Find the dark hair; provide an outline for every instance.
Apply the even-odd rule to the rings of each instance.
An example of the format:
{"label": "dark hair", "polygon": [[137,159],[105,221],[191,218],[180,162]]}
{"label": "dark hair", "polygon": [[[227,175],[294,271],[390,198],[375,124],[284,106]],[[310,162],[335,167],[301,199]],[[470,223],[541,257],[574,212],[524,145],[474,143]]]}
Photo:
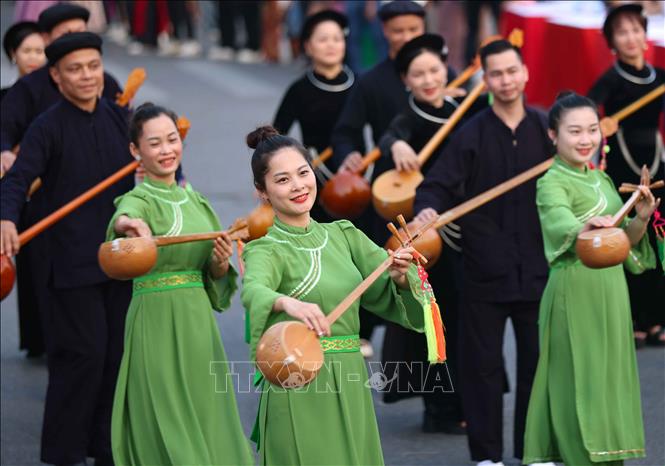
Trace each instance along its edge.
{"label": "dark hair", "polygon": [[12,55],[21,45],[26,38],[32,34],[40,33],[37,23],[28,21],[20,22],[13,25],[7,30],[2,40],[5,53],[9,61],[12,61]]}
{"label": "dark hair", "polygon": [[402,60],[396,61],[396,65],[398,72],[402,75],[406,75],[411,64],[414,60],[424,53],[428,53],[432,54],[441,60],[441,62],[445,65],[447,61],[447,55],[440,50],[436,50],[426,47],[422,47],[415,50],[410,51],[409,55]]}
{"label": "dark hair", "polygon": [[599,118],[600,118],[597,106],[592,100],[587,97],[578,94],[572,91],[567,90],[559,93],[556,98],[555,102],[551,108],[548,115],[548,128],[554,131],[558,131],[560,122],[564,114],[569,111],[578,108],[591,108]]}
{"label": "dark hair", "polygon": [[311,167],[311,160],[308,152],[302,144],[294,138],[280,134],[274,127],[267,125],[259,127],[247,135],[246,140],[247,146],[254,150],[252,155],[251,164],[254,180],[255,187],[261,191],[265,191],[265,176],[269,169],[269,161],[276,152],[284,148],[292,148],[299,152]]}
{"label": "dark hair", "polygon": [[605,23],[603,26],[603,34],[607,44],[610,49],[614,49],[613,39],[619,18],[627,18],[638,23],[646,32],[648,22],[647,17],[642,14],[641,6],[629,4],[630,5],[624,5],[615,9],[607,18]]}
{"label": "dark hair", "polygon": [[508,41],[504,39],[493,41],[481,48],[480,55],[481,63],[484,70],[487,66],[487,57],[491,55],[499,54],[509,50],[513,50],[517,55],[520,61],[523,62],[522,55],[520,49]]}
{"label": "dark hair", "polygon": [[177,115],[172,111],[164,107],[156,105],[150,102],[145,102],[135,109],[129,124],[129,137],[131,142],[138,146],[138,142],[142,135],[143,131],[143,127],[146,122],[162,115],[169,117],[177,127]]}

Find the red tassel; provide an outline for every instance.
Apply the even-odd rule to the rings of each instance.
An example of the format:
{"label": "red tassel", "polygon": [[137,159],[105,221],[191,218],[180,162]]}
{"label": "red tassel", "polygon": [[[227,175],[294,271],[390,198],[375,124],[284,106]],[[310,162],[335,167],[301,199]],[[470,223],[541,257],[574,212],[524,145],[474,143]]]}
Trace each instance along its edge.
{"label": "red tassel", "polygon": [[431,306],[436,335],[437,345],[438,361],[442,362],[446,361],[447,357],[446,352],[446,345],[444,333],[444,328],[440,314],[440,310],[436,301],[432,298]]}

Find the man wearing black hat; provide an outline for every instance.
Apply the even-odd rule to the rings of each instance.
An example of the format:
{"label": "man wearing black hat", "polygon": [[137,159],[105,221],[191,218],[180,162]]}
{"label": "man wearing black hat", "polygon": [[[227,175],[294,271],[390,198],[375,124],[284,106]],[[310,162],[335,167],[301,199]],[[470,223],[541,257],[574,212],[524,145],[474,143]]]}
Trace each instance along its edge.
{"label": "man wearing black hat", "polygon": [[[7,93],[3,100],[0,119],[0,156],[5,167],[11,166],[17,156],[12,151],[22,140],[27,129],[36,117],[59,100],[61,95],[55,82],[50,78],[48,67],[45,66],[18,80]],[[39,16],[38,24],[46,45],[67,33],[87,31],[86,23],[90,14],[86,8],[76,5],[63,3],[59,3],[44,10]],[[114,99],[121,90],[116,80],[110,75],[105,73],[99,91],[105,98]]]}
{"label": "man wearing black hat", "polygon": [[[97,247],[104,241],[106,228],[114,211],[113,199],[133,188],[133,179],[125,178],[73,212],[43,233],[48,246],[48,260],[42,266],[48,272],[48,292],[52,302],[42,310],[45,324],[49,330],[46,340],[49,374],[43,427],[41,461],[59,465],[84,463],[87,456],[96,457],[96,464],[112,464],[110,437],[111,408],[116,378],[122,351],[124,320],[130,297],[131,283],[109,280],[97,265]],[[53,211],[110,175],[131,161],[125,111],[108,100],[97,96],[104,75],[101,54],[102,38],[90,32],[77,32],[64,35],[46,47],[50,75],[65,97],[35,119],[23,139],[20,156],[0,184],[1,208],[0,234],[2,254],[14,255],[20,250],[15,226],[30,185],[38,176],[42,179],[47,211]]]}

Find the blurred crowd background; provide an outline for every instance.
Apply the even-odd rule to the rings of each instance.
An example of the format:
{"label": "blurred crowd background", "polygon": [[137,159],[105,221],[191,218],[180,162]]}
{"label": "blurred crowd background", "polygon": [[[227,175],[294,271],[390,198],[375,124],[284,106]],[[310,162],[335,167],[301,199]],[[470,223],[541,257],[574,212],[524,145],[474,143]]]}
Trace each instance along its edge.
{"label": "blurred crowd background", "polygon": [[[363,72],[386,55],[386,46],[376,12],[382,2],[375,0],[333,0],[329,1],[307,0],[294,1],[282,0],[260,1],[208,0],[109,0],[99,1],[74,0],[70,2],[85,6],[91,10],[90,31],[107,34],[108,39],[124,47],[130,55],[153,54],[183,58],[202,57],[217,61],[288,63],[302,58],[299,37],[304,18],[320,10],[331,8],[345,13],[349,18],[349,30],[347,63],[356,72]],[[450,51],[449,60],[453,67],[460,68],[467,65],[474,56],[479,40],[497,32],[501,10],[516,4],[521,6],[545,2],[488,0],[484,1],[435,1],[423,2],[428,10],[428,31],[443,33]],[[581,2],[561,2],[569,15],[596,15],[603,17],[607,7],[619,2],[589,0]],[[40,12],[58,1],[54,0],[17,0],[15,4],[15,21],[36,20]],[[643,1],[644,7],[649,15],[663,15],[663,1]]]}

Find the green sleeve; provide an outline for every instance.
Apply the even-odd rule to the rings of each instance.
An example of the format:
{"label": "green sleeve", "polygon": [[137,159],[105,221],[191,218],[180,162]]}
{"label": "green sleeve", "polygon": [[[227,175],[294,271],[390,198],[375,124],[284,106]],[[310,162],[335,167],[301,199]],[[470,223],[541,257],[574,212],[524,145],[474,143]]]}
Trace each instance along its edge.
{"label": "green sleeve", "polygon": [[[238,287],[237,281],[238,274],[234,267],[230,264],[227,272],[222,278],[215,279],[210,270],[210,262],[213,257],[209,257],[204,266],[203,275],[204,288],[207,294],[212,306],[216,311],[221,312],[229,308],[231,304],[231,300]],[[206,198],[197,192],[191,191],[196,197],[198,201],[204,208],[215,231],[221,231],[222,227],[217,216],[209,202]]]}
{"label": "green sleeve", "polygon": [[131,218],[138,218],[145,219],[150,216],[150,205],[147,197],[139,192],[135,189],[115,199],[114,203],[116,210],[107,227],[106,240],[110,241],[119,237],[114,228],[115,223],[121,215],[125,215]]}
{"label": "green sleeve", "polygon": [[256,347],[267,326],[275,300],[284,295],[276,291],[281,283],[282,275],[277,247],[263,239],[257,239],[247,244],[243,254],[243,258],[245,265],[245,272],[241,294],[241,300],[248,313],[250,332],[250,359],[255,360]]}
{"label": "green sleeve", "polygon": [[559,257],[574,247],[577,235],[584,225],[574,214],[570,206],[568,194],[564,186],[546,175],[537,181],[537,189],[536,202],[538,210],[543,238],[546,259],[550,265]]}
{"label": "green sleeve", "polygon": [[[632,246],[627,259],[624,262],[624,268],[632,274],[640,274],[646,270],[653,269],[656,267],[656,257],[648,239],[649,234],[647,225],[647,230],[642,238],[636,245]],[[611,186],[610,196],[614,197],[613,201],[618,205],[623,204],[623,201],[617,192],[614,183],[607,173],[601,172],[602,176],[607,184]],[[627,217],[622,221],[621,228],[625,229],[633,219]]]}
{"label": "green sleeve", "polygon": [[[424,312],[422,306],[412,291],[420,286],[416,267],[412,265],[407,274],[410,289],[399,289],[386,270],[379,278],[361,297],[360,305],[385,319],[412,330],[420,332],[424,332]],[[348,243],[353,261],[363,277],[367,277],[388,257],[388,253],[373,242],[349,221],[344,220],[334,222],[342,231]]]}
{"label": "green sleeve", "polygon": [[[625,269],[632,274],[638,275],[644,272],[644,271],[654,269],[656,266],[656,255],[649,241],[649,236],[648,225],[647,230],[643,236],[637,244],[631,247],[628,257],[624,262]],[[621,227],[625,229],[632,220],[627,218],[623,222]]]}

